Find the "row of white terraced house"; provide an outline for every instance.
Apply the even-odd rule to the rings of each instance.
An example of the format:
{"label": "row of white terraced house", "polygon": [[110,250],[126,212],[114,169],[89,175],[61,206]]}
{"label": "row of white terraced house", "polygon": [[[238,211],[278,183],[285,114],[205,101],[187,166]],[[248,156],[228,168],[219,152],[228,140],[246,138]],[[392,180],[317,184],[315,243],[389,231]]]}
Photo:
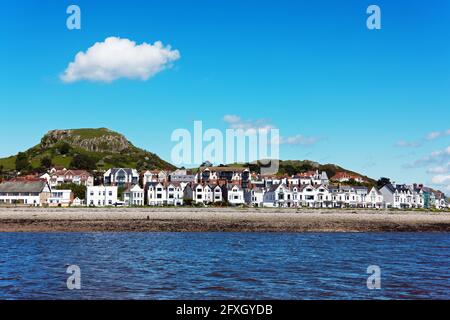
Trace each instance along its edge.
{"label": "row of white terraced house", "polygon": [[416,208],[435,208],[442,209],[447,207],[444,195],[440,197],[427,189],[415,186],[395,185],[389,184],[379,190],[374,187],[369,189],[363,186],[353,186],[318,184],[293,184],[277,183],[264,186],[251,186],[245,189],[239,183],[230,183],[221,185],[208,183],[168,182],[148,182],[143,190],[138,184],[128,188],[123,194],[123,199],[118,200],[117,193],[117,186],[96,186],[87,188],[86,205],[100,206],[115,205],[119,204],[124,205],[141,206],[145,205],[154,206],[170,205],[179,206],[188,203],[197,203],[209,204],[221,202],[231,205],[250,205],[256,207],[305,207],[326,208],[349,207],[380,208],[397,208],[401,209]]}
{"label": "row of white terraced house", "polygon": [[117,186],[96,186],[87,188],[86,197],[88,206],[110,206],[119,204],[137,206],[147,205],[152,206],[172,205],[179,206],[187,202],[209,204],[223,202],[232,205],[249,205],[257,207],[350,207],[360,207],[381,208],[386,205],[383,200],[383,195],[374,187],[367,193],[367,188],[347,186],[334,187],[323,185],[295,185],[275,184],[268,188],[253,187],[246,189],[237,184],[229,184],[221,186],[210,184],[202,184],[151,182],[146,185],[146,192],[138,184],[126,190],[123,194],[123,202],[117,198]]}

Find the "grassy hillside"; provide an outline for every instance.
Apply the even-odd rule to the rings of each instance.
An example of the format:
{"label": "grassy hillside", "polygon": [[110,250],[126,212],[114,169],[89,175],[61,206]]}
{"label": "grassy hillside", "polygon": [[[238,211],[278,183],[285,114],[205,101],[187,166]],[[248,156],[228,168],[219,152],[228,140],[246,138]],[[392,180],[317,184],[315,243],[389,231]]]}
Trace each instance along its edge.
{"label": "grassy hillside", "polygon": [[[293,175],[297,173],[304,172],[311,170],[320,170],[318,172],[325,171],[330,179],[333,176],[338,172],[344,172],[355,175],[363,177],[368,183],[368,185],[372,185],[376,183],[375,180],[362,174],[346,169],[334,164],[321,164],[313,161],[307,160],[280,160],[279,167],[278,175]],[[237,166],[250,167],[251,171],[260,172],[261,165],[259,161],[251,163],[244,163],[232,164],[229,166]]]}
{"label": "grassy hillside", "polygon": [[[24,152],[29,163],[29,170],[35,170],[42,167],[42,159],[49,158],[53,166],[62,166],[68,168],[73,167],[73,158],[81,158],[89,163],[94,163],[94,167],[89,169],[102,169],[106,170],[113,167],[129,167],[136,168],[140,170],[147,169],[174,169],[174,166],[160,158],[155,154],[136,147],[122,135],[118,133],[105,128],[93,129],[88,128],[84,129],[58,130],[50,131],[42,138],[40,143]],[[3,171],[10,171],[16,168],[16,156],[0,159],[0,169],[3,165]]]}

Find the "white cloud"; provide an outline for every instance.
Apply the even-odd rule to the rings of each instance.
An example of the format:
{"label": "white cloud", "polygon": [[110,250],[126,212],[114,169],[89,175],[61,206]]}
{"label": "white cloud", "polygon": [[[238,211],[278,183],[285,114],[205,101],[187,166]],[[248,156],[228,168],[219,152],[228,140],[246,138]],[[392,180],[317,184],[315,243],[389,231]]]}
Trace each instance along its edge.
{"label": "white cloud", "polygon": [[434,174],[438,174],[449,173],[450,171],[450,163],[449,161],[446,165],[433,167],[428,169],[427,172],[427,173]]}
{"label": "white cloud", "polygon": [[[277,128],[266,119],[250,120],[244,120],[240,117],[236,115],[232,115],[228,114],[223,117],[223,120],[228,124],[231,129],[243,129],[245,134],[254,134],[258,132],[267,132],[273,129]],[[310,136],[306,136],[298,134],[298,135],[284,137],[280,135],[279,139],[274,138],[270,141],[275,144],[300,145],[312,145],[318,142],[319,138]]]}
{"label": "white cloud", "polygon": [[180,58],[180,54],[178,50],[172,50],[170,46],[164,46],[159,40],[153,44],[144,43],[137,45],[133,40],[110,37],[101,42],[97,42],[85,52],[80,52],[75,56],[75,60],[71,62],[61,76],[61,80],[68,83],[84,80],[102,82],[111,82],[120,78],[136,79],[144,81],[161,71],[171,66],[173,62]]}
{"label": "white cloud", "polygon": [[223,119],[225,122],[230,123],[237,123],[241,121],[241,118],[239,116],[233,115],[225,115]]}
{"label": "white cloud", "polygon": [[281,144],[298,145],[311,145],[316,143],[319,139],[316,137],[312,137],[300,135],[296,135],[294,136],[282,137],[280,138],[280,142]]}
{"label": "white cloud", "polygon": [[400,141],[398,141],[395,146],[405,148],[415,148],[421,146],[421,144],[420,142],[416,142],[414,141],[410,142],[402,140]]}
{"label": "white cloud", "polygon": [[444,131],[436,131],[428,133],[426,136],[417,141],[408,141],[402,140],[398,141],[395,145],[396,147],[407,148],[416,148],[421,146],[428,141],[432,141],[442,137],[450,136],[450,129],[448,129]]}
{"label": "white cloud", "polygon": [[446,148],[441,150],[435,151],[430,154],[415,161],[411,164],[404,166],[408,168],[414,167],[418,167],[430,165],[435,164],[439,164],[446,163],[449,159],[450,161],[450,145]]}
{"label": "white cloud", "polygon": [[449,129],[445,131],[437,131],[429,133],[426,138],[428,140],[434,140],[441,137],[448,136],[450,135],[450,129]]}
{"label": "white cloud", "polygon": [[438,185],[443,185],[450,184],[450,174],[445,175],[443,174],[441,175],[437,175],[432,177],[432,183]]}
{"label": "white cloud", "polygon": [[277,129],[272,125],[265,119],[259,119],[254,121],[250,120],[242,120],[240,116],[234,115],[225,115],[223,118],[224,121],[228,123],[231,129],[240,129],[244,130],[245,134],[253,134],[259,131],[267,132],[271,129]]}

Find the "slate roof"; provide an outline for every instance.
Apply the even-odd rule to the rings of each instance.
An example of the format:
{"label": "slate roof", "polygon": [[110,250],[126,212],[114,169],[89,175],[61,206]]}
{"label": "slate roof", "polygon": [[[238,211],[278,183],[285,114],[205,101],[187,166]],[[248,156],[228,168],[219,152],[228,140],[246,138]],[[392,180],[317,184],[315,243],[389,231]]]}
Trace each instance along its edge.
{"label": "slate roof", "polygon": [[137,174],[137,170],[136,169],[126,168],[114,168],[110,169],[111,171],[110,170],[111,175],[115,175],[118,171],[123,171],[128,175],[130,175]]}
{"label": "slate roof", "polygon": [[392,184],[387,184],[383,187],[386,187],[390,192],[395,193],[396,189],[399,192],[411,192],[411,190],[408,186],[404,185],[395,185],[395,186]]}
{"label": "slate roof", "polygon": [[9,192],[30,193],[40,193],[43,191],[47,184],[45,181],[7,181],[9,182],[4,182],[0,184],[0,192]]}

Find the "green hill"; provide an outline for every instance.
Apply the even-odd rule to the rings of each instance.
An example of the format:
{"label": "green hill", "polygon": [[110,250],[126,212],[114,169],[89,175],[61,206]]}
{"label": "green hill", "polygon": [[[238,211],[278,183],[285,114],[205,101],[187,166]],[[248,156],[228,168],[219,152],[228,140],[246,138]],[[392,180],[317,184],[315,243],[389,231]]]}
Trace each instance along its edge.
{"label": "green hill", "polygon": [[137,168],[138,170],[149,169],[175,169],[174,166],[160,158],[155,154],[136,147],[121,134],[105,128],[97,129],[83,129],[53,130],[44,135],[39,144],[17,155],[0,159],[0,169],[3,165],[3,171],[10,171],[16,169],[17,156],[25,171],[29,171],[41,168],[50,161],[52,166],[61,166],[70,168],[106,170],[113,167],[126,167]]}
{"label": "green hill", "polygon": [[[312,170],[319,170],[319,172],[324,171],[326,172],[329,178],[333,177],[337,172],[343,172],[361,177],[365,179],[367,185],[373,185],[377,182],[375,180],[362,174],[344,168],[334,164],[320,164],[320,163],[308,160],[279,160],[279,166],[278,175],[291,175]],[[255,162],[239,164],[232,164],[228,166],[238,166],[249,167],[251,171],[256,172],[260,172],[261,166],[260,160]],[[267,159],[262,162],[267,164]]]}

